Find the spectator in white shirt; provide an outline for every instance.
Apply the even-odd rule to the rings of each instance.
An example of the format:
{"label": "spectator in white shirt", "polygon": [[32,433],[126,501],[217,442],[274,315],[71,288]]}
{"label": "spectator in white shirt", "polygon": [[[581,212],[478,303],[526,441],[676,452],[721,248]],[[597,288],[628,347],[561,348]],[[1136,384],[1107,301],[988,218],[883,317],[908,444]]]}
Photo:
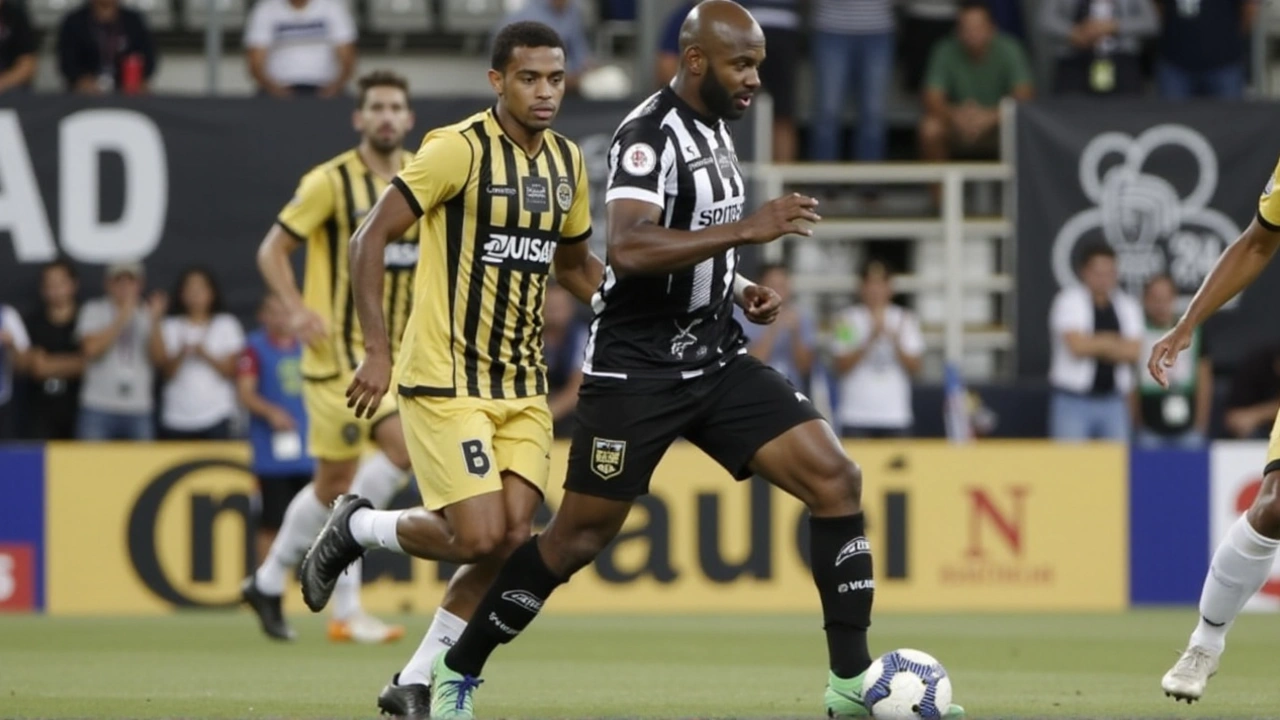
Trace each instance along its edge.
{"label": "spectator in white shirt", "polygon": [[86,363],[80,394],[81,406],[77,421],[77,439],[94,441],[125,440],[145,441],[154,439],[153,410],[153,370],[147,350],[151,335],[155,334],[165,306],[163,293],[155,293],[148,299],[146,308],[142,308],[143,266],[138,261],[112,264],[106,271],[106,297],[87,302],[77,318],[76,332]]}
{"label": "spectator in white shirt", "polygon": [[924,343],[917,318],[908,310],[891,302],[893,294],[890,271],[884,263],[872,260],[862,270],[859,292],[862,303],[841,312],[836,321],[833,370],[841,378],[837,413],[845,436],[864,438],[904,437],[910,435],[913,424],[911,378],[920,370]]}
{"label": "spectator in white shirt", "polygon": [[250,73],[262,93],[277,97],[304,95],[332,97],[342,92],[353,73],[356,60],[356,26],[344,0],[259,0],[249,16],[244,39]]}
{"label": "spectator in white shirt", "polygon": [[6,304],[0,304],[0,441],[13,437],[12,397],[14,371],[24,369],[30,342],[25,326],[19,313],[12,307]]}
{"label": "spectator in white shirt", "polygon": [[153,361],[164,377],[160,419],[162,438],[180,440],[209,439],[230,439],[231,421],[237,410],[234,378],[239,357],[246,343],[239,321],[224,311],[214,277],[205,269],[193,268],[185,271],[180,278],[175,295],[175,314],[162,322],[160,333],[152,336],[150,350]]}
{"label": "spectator in white shirt", "polygon": [[1051,437],[1060,440],[1128,440],[1130,421],[1126,398],[1134,386],[1134,363],[1138,360],[1143,336],[1143,314],[1138,302],[1118,289],[1115,251],[1103,242],[1085,250],[1076,269],[1082,284],[1063,288],[1054,300],[1050,315],[1051,352],[1050,383],[1052,390],[1049,427]]}

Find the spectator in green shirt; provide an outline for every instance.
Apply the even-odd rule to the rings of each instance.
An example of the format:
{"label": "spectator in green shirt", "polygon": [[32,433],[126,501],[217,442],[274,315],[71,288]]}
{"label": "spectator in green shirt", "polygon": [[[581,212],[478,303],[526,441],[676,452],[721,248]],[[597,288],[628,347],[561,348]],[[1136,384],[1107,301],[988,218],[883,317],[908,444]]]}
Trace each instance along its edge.
{"label": "spectator in green shirt", "polygon": [[1007,96],[1021,101],[1031,98],[1033,91],[1030,66],[1024,50],[1017,40],[998,31],[988,6],[980,0],[963,0],[958,17],[955,35],[934,46],[927,70],[923,95],[923,116],[918,130],[922,159],[929,161],[943,161],[954,158],[975,159],[995,159],[999,154],[999,103]]}

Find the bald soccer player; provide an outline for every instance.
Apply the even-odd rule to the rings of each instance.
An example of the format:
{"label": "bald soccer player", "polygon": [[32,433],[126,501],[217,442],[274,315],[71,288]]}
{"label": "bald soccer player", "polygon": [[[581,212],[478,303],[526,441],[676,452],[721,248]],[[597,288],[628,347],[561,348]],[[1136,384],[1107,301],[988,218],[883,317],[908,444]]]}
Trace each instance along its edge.
{"label": "bald soccer player", "polygon": [[[725,121],[742,117],[760,86],[758,70],[766,55],[763,33],[748,11],[728,0],[711,0],[696,6],[682,26],[680,68],[672,84],[644,101],[620,124],[608,155],[610,178],[607,194],[608,250],[604,282],[593,299],[594,316],[583,366],[584,377],[562,504],[545,531],[511,554],[454,647],[433,662],[430,718],[469,720],[483,665],[498,645],[512,641],[536,616],[554,590],[595,558],[618,533],[636,499],[648,491],[651,474],[672,442],[683,436],[740,480],[758,475],[801,500],[810,510],[810,557],[823,611],[830,665],[824,710],[836,718],[870,717],[863,700],[863,676],[871,661],[867,639],[874,588],[871,551],[865,535],[859,467],[847,457],[828,423],[784,377],[747,354],[743,331],[734,318],[734,302],[754,324],[773,323],[781,304],[777,293],[736,275],[738,246],[767,243],[785,235],[810,235],[809,225],[820,220],[815,199],[794,194],[773,200],[744,219],[745,184]],[[964,716],[957,706],[946,718]]]}

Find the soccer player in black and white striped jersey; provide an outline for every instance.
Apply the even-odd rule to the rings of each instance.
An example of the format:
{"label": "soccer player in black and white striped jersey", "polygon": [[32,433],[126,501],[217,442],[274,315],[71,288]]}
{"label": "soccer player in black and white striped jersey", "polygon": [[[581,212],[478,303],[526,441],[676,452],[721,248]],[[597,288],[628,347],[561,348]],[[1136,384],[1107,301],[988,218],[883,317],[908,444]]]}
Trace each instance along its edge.
{"label": "soccer player in black and white striped jersey", "polygon": [[[758,69],[766,54],[762,29],[745,9],[729,0],[708,0],[695,7],[682,26],[680,69],[671,86],[652,96],[622,122],[609,154],[608,257],[604,281],[592,300],[594,310],[563,501],[547,530],[513,552],[455,646],[434,665],[432,688],[450,687],[450,703],[432,703],[438,717],[470,720],[477,679],[492,650],[519,634],[540,611],[551,592],[594,559],[619,532],[634,501],[648,491],[651,474],[669,446],[681,436],[699,447],[740,480],[759,475],[803,501],[811,512],[810,558],[823,609],[831,665],[824,706],[832,718],[868,717],[862,678],[871,661],[867,641],[874,588],[871,555],[860,502],[861,476],[824,419],[784,377],[746,353],[743,333],[733,316],[733,303],[740,305],[751,322],[766,324],[775,320],[780,304],[777,294],[736,275],[737,246],[770,242],[786,234],[810,235],[807,225],[818,221],[817,200],[794,194],[768,202],[751,216],[743,218],[745,187],[725,120],[743,116],[760,84]],[[963,716],[958,706],[946,718]]]}

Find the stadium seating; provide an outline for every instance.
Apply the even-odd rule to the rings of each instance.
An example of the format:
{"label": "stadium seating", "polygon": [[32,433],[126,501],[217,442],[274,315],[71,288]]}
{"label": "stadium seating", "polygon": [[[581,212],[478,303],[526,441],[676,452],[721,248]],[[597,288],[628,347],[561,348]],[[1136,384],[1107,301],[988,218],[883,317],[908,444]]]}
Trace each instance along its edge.
{"label": "stadium seating", "polygon": [[[248,11],[248,0],[216,0],[219,13],[219,25],[223,31],[240,31],[246,23]],[[183,4],[182,23],[185,29],[195,31],[205,31],[210,21],[209,4],[212,0],[184,0]]]}
{"label": "stadium seating", "polygon": [[367,0],[365,7],[365,27],[371,31],[393,34],[416,32],[430,32],[434,25],[434,18],[427,0]]}
{"label": "stadium seating", "polygon": [[443,28],[446,32],[461,34],[482,34],[487,35],[506,13],[506,5],[503,0],[443,0],[441,7]]}

